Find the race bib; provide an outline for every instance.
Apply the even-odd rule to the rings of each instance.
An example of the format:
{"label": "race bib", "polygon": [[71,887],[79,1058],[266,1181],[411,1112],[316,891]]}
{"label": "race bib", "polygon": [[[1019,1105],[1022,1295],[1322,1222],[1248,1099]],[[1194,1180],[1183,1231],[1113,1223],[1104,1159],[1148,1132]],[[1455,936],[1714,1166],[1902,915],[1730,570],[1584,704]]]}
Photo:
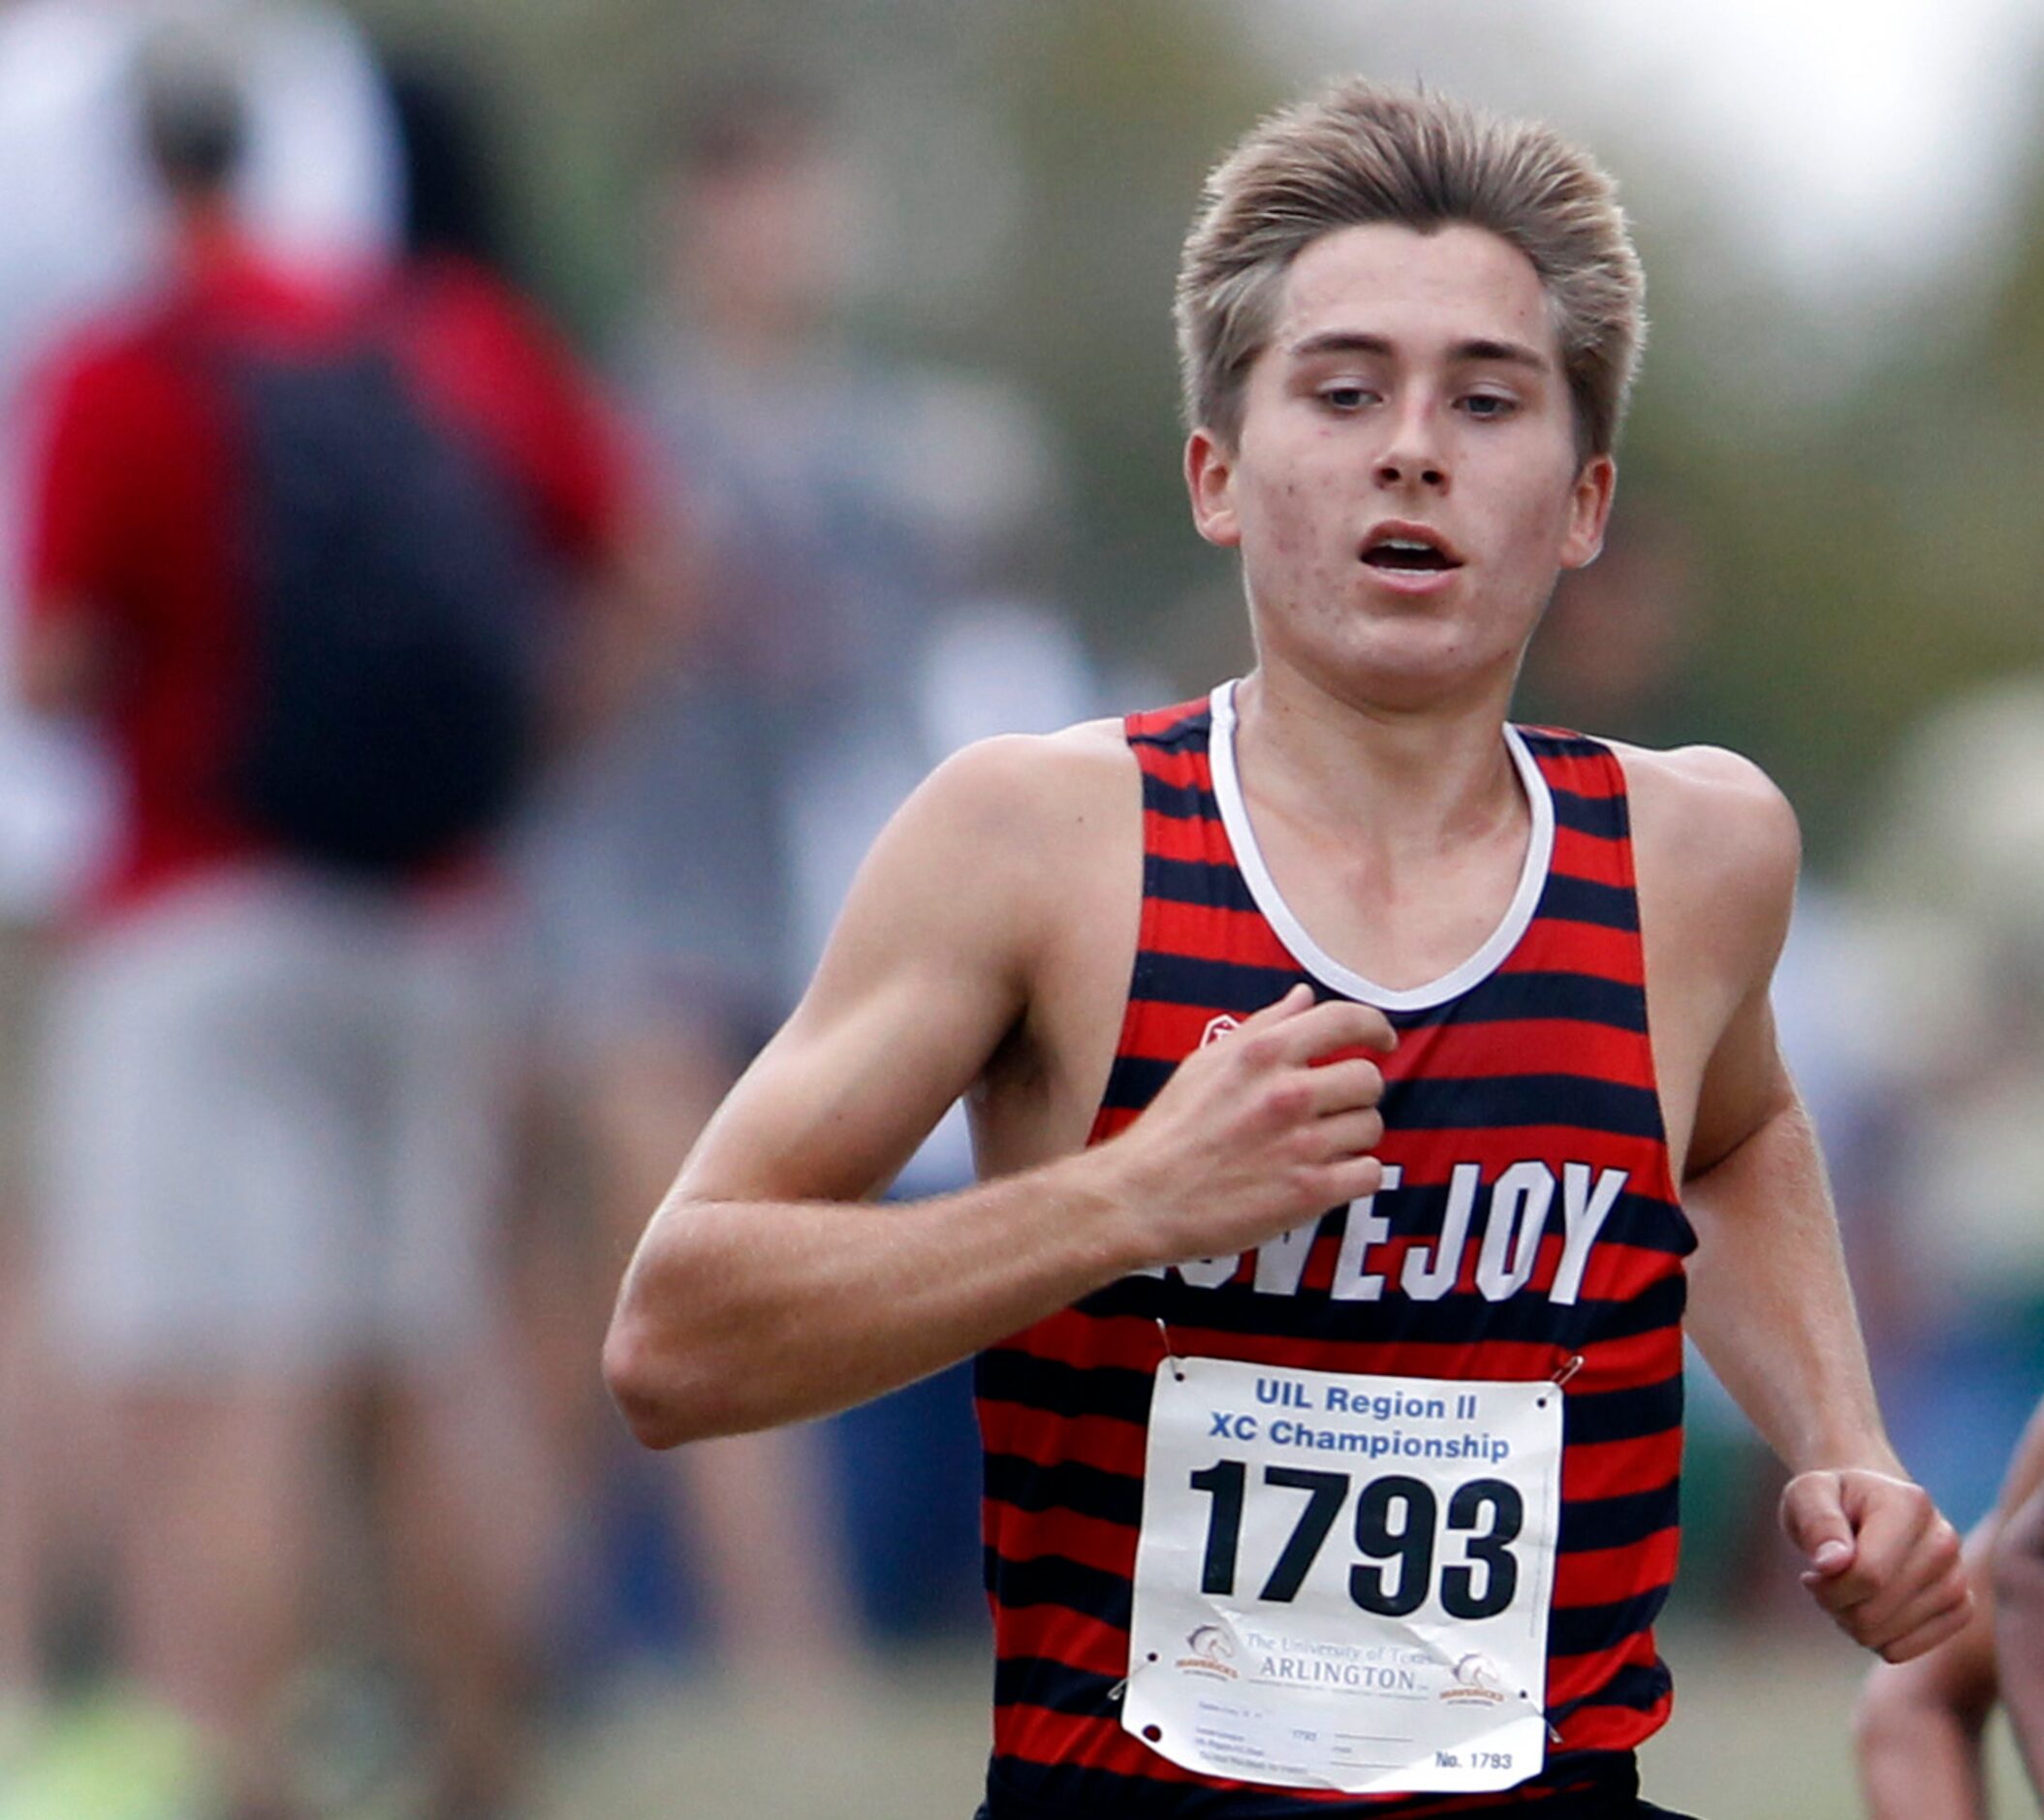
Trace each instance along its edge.
{"label": "race bib", "polygon": [[1187,1770],[1252,1782],[1354,1793],[1499,1790],[1530,1777],[1544,1765],[1546,1648],[1559,1500],[1563,1393],[1556,1384],[1347,1375],[1188,1357],[1159,1365],[1150,1417],[1122,1725],[1153,1749]]}

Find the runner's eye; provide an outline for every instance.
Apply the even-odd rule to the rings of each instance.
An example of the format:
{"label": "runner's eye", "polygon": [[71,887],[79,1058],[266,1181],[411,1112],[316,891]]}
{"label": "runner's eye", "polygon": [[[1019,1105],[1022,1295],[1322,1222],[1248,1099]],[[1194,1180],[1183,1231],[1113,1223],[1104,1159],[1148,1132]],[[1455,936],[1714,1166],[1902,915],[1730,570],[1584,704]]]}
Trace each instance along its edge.
{"label": "runner's eye", "polygon": [[1513,415],[1518,409],[1517,401],[1501,394],[1477,393],[1466,396],[1460,402],[1464,413],[1482,421],[1494,421]]}
{"label": "runner's eye", "polygon": [[1359,384],[1343,383],[1321,388],[1318,395],[1323,403],[1337,411],[1354,411],[1374,400],[1377,394],[1368,388]]}

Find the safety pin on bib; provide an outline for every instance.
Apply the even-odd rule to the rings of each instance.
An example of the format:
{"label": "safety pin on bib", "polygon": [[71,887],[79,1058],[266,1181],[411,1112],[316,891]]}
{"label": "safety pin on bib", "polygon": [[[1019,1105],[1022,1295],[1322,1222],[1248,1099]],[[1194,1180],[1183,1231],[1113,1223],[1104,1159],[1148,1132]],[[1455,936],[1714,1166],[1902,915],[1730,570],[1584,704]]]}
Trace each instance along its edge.
{"label": "safety pin on bib", "polygon": [[1164,1318],[1158,1315],[1155,1320],[1164,1349],[1165,1361],[1171,1365],[1174,1377],[1179,1382],[1187,1381],[1181,1363],[1174,1349]]}
{"label": "safety pin on bib", "polygon": [[[1172,1343],[1167,1325],[1163,1317],[1157,1316],[1155,1322],[1164,1350],[1164,1360],[1171,1367],[1175,1378],[1181,1383],[1186,1381],[1186,1374]],[[1145,1663],[1131,1665],[1130,1671],[1110,1689],[1107,1697],[1109,1701],[1118,1700],[1123,1696],[1134,1675],[1158,1660],[1156,1654],[1152,1651]]]}
{"label": "safety pin on bib", "polygon": [[[1584,1355],[1577,1353],[1569,1356],[1557,1369],[1551,1380],[1552,1386],[1557,1390],[1564,1389],[1586,1363]],[[1544,1409],[1547,1405],[1547,1396],[1544,1391],[1536,1399],[1536,1405]]]}
{"label": "safety pin on bib", "polygon": [[[1562,1391],[1586,1364],[1585,1357],[1580,1352],[1569,1356],[1556,1371],[1551,1381],[1555,1389]],[[1549,1739],[1553,1744],[1558,1745],[1564,1742],[1562,1732],[1554,1722],[1543,1715]],[[1535,1400],[1540,1408],[1548,1406],[1545,1392]]]}
{"label": "safety pin on bib", "polygon": [[1144,1670],[1157,1663],[1159,1659],[1157,1651],[1148,1651],[1146,1660],[1140,1664],[1132,1661],[1128,1672],[1108,1690],[1107,1698],[1110,1702],[1121,1699],[1133,1679]]}

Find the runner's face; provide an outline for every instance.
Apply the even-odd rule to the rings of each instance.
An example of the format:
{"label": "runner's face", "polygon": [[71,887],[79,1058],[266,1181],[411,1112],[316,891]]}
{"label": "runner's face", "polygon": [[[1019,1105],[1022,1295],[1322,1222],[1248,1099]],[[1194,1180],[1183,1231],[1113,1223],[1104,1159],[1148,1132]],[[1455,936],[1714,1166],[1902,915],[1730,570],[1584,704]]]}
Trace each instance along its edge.
{"label": "runner's face", "polygon": [[1578,463],[1573,414],[1550,303],[1530,261],[1499,236],[1461,224],[1431,234],[1380,223],[1339,230],[1309,244],[1290,267],[1268,345],[1246,375],[1241,434],[1232,452],[1203,429],[1187,445],[1187,471],[1197,525],[1211,542],[1240,549],[1262,662],[1301,668],[1343,694],[1359,687],[1390,704],[1419,706],[1478,686],[1506,692],[1559,570],[1585,565],[1599,549],[1615,472],[1608,456]]}

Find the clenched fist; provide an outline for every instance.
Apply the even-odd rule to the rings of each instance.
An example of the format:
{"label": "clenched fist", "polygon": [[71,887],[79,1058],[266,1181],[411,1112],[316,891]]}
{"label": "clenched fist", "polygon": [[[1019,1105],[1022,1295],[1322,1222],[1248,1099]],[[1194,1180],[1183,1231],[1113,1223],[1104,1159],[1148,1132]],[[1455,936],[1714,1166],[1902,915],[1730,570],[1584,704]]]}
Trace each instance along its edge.
{"label": "clenched fist", "polygon": [[1810,1563],[1802,1578],[1817,1602],[1849,1636],[1894,1664],[1921,1655],[1963,1628],[1973,1610],[1959,1537],[1921,1487],[1906,1479],[1868,1469],[1808,1470],[1791,1480],[1781,1495],[1780,1516],[1783,1530]]}
{"label": "clenched fist", "polygon": [[1302,983],[1228,1034],[1187,1056],[1143,1114],[1100,1153],[1116,1174],[1120,1198],[1137,1221],[1148,1262],[1160,1264],[1248,1249],[1333,1207],[1374,1192],[1381,1184],[1381,1165],[1371,1152],[1382,1138],[1382,1073],[1360,1050],[1388,1053],[1397,1047],[1396,1033],[1380,1010],[1344,999],[1315,1003],[1311,988]]}

